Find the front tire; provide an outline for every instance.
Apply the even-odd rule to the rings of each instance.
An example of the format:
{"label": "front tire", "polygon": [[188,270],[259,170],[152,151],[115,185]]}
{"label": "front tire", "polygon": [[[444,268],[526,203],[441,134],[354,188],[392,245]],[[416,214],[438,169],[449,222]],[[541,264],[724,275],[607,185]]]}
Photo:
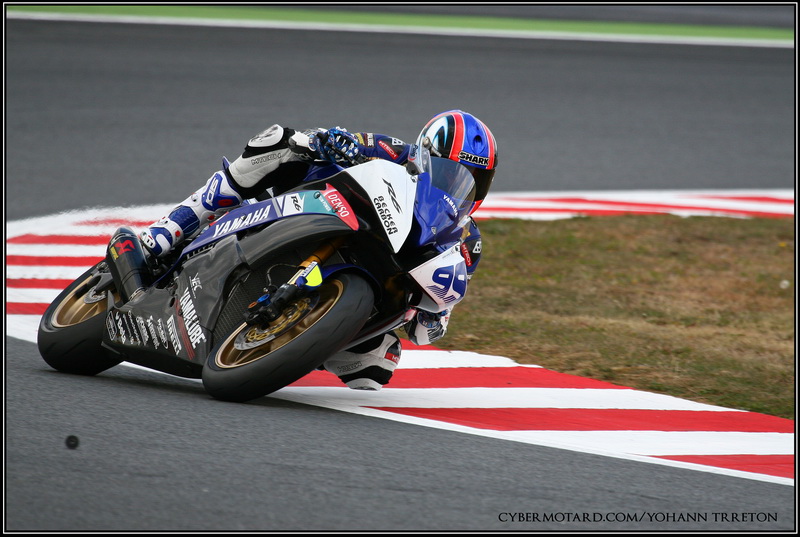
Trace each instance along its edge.
{"label": "front tire", "polygon": [[109,287],[111,275],[102,269],[106,265],[102,262],[86,272],[60,293],[47,309],[40,320],[37,342],[40,353],[46,363],[56,370],[67,373],[86,375],[94,375],[119,364],[122,360],[101,345],[108,311],[107,293],[114,293],[113,284],[107,290],[97,293],[97,287]]}
{"label": "front tire", "polygon": [[[298,301],[286,309],[283,316],[266,327],[249,326],[243,323],[211,350],[202,374],[203,384],[208,393],[215,398],[227,401],[244,402],[258,398],[280,389],[308,374],[345,345],[359,332],[371,314],[375,296],[369,284],[359,275],[345,273],[336,276],[322,284],[308,302]],[[259,344],[259,338],[267,341]]]}

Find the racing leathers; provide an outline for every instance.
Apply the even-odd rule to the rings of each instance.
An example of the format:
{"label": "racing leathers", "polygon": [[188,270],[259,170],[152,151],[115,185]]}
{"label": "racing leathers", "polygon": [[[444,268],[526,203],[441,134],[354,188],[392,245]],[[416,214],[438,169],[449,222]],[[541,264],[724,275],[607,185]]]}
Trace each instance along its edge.
{"label": "racing leathers", "polygon": [[[372,133],[349,133],[341,128],[298,131],[275,124],[249,140],[242,154],[231,163],[224,161],[223,169],[214,173],[205,184],[164,217],[140,233],[140,239],[152,255],[158,258],[165,256],[182,242],[192,239],[217,218],[248,199],[264,199],[282,194],[301,184],[315,163],[321,160],[348,166],[374,159],[384,159],[401,165],[406,163],[412,146],[394,137]],[[401,347],[399,337],[393,331],[335,354],[323,364],[325,369],[337,375],[349,388],[376,390],[388,383],[399,361]],[[404,329],[413,344],[428,345],[444,336],[450,316],[450,309],[440,313],[415,310],[408,312]],[[481,251],[481,238],[475,222],[471,220],[461,247],[469,279],[477,266]]]}

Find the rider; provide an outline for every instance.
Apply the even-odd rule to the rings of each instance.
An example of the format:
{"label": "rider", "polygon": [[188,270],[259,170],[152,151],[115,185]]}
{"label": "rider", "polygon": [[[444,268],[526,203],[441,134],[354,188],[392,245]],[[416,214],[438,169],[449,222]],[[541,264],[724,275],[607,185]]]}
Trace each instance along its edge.
{"label": "rider", "polygon": [[[350,133],[341,127],[300,131],[275,124],[250,139],[241,156],[212,175],[204,185],[164,217],[140,233],[140,239],[149,252],[157,258],[164,257],[179,244],[195,237],[216,218],[250,198],[277,196],[299,185],[315,161],[327,161],[346,167],[374,159],[383,159],[405,165],[412,146],[394,137],[372,133]],[[488,192],[497,164],[497,147],[494,137],[486,125],[476,117],[460,110],[451,110],[437,115],[430,119],[420,133],[416,144],[425,143],[433,157],[446,158],[463,164],[471,170],[476,182],[476,209]],[[400,341],[393,331],[336,354],[325,362],[324,367],[353,389],[378,390],[389,381],[400,357]],[[409,339],[417,345],[429,344],[443,337],[451,314],[449,309],[441,313],[420,311],[404,326]],[[477,225],[470,219],[469,233],[461,248],[470,278],[480,257],[481,243]]]}

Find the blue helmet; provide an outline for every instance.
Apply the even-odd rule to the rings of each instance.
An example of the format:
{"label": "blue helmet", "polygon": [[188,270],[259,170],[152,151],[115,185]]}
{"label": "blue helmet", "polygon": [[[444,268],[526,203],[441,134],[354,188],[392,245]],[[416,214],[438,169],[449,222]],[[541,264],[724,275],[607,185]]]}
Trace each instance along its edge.
{"label": "blue helmet", "polygon": [[476,183],[475,202],[480,203],[485,198],[491,185],[498,162],[496,141],[492,133],[483,122],[471,114],[458,110],[452,110],[435,115],[425,126],[418,137],[417,144],[422,145],[426,137],[430,141],[428,145],[432,156],[446,158],[463,164],[471,171]]}

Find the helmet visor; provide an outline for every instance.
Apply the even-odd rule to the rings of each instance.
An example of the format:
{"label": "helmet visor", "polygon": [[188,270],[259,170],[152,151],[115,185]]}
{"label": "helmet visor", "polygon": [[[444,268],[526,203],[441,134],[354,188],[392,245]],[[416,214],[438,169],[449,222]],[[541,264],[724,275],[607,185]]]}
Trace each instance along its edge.
{"label": "helmet visor", "polygon": [[470,166],[466,166],[470,170],[474,179],[476,187],[475,201],[479,202],[484,200],[490,189],[496,169],[489,170],[481,168],[477,168]]}
{"label": "helmet visor", "polygon": [[445,192],[453,199],[467,207],[473,203],[476,190],[474,179],[469,168],[459,163],[447,159],[434,157],[430,159],[430,166],[429,170],[431,178],[431,184],[435,187]]}

